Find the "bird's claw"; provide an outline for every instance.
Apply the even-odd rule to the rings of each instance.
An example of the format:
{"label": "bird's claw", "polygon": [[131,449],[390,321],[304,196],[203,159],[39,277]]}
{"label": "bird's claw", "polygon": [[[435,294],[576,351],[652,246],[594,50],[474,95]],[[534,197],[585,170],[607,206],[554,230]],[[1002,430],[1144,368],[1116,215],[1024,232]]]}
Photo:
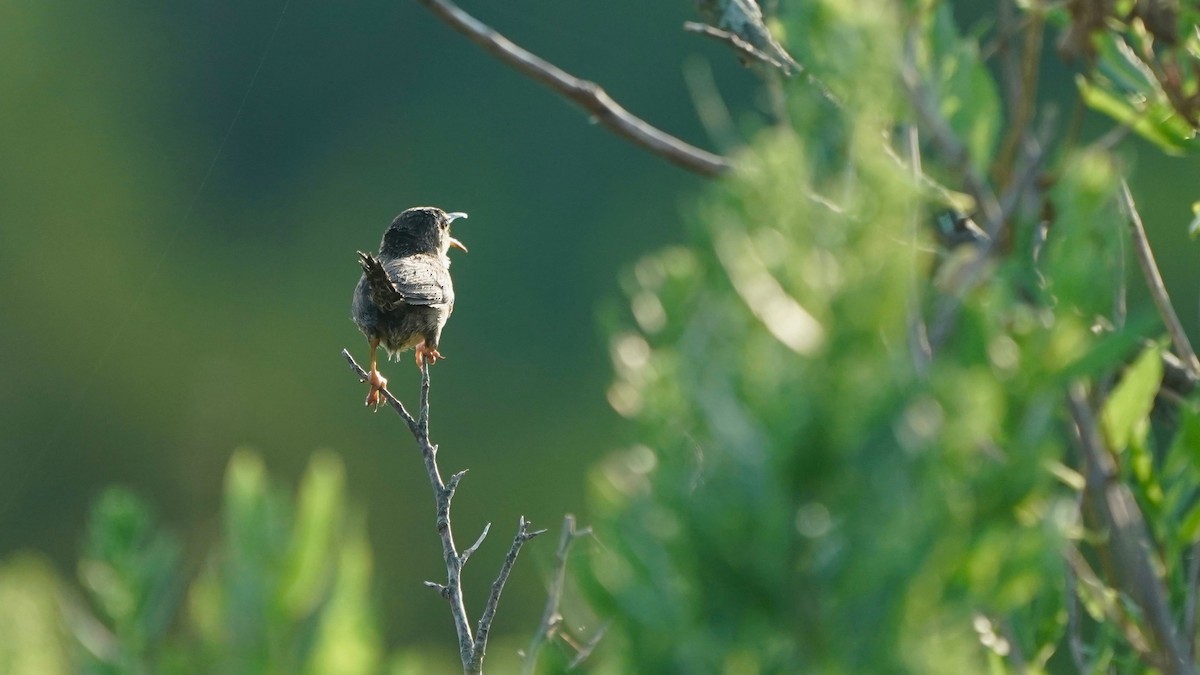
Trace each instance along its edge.
{"label": "bird's claw", "polygon": [[387,379],[382,376],[377,370],[372,369],[368,375],[369,391],[365,401],[365,406],[374,406],[376,411],[385,399],[381,392],[387,387]]}
{"label": "bird's claw", "polygon": [[426,360],[431,365],[435,364],[437,360],[446,358],[434,347],[429,347],[424,341],[415,348],[415,357],[418,368],[424,367]]}

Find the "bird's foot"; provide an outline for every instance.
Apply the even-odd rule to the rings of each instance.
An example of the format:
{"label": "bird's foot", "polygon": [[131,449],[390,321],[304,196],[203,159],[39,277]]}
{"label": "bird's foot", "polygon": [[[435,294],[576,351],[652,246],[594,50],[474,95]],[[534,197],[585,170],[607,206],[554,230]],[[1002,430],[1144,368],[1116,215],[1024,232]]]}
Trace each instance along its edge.
{"label": "bird's foot", "polygon": [[423,340],[415,349],[415,357],[418,368],[423,368],[426,361],[431,365],[435,364],[438,359],[446,358],[438,351],[436,347],[430,347]]}
{"label": "bird's foot", "polygon": [[382,376],[377,370],[372,369],[368,375],[369,392],[365,401],[366,406],[374,406],[376,411],[383,402],[384,398],[381,391],[387,386],[387,379]]}

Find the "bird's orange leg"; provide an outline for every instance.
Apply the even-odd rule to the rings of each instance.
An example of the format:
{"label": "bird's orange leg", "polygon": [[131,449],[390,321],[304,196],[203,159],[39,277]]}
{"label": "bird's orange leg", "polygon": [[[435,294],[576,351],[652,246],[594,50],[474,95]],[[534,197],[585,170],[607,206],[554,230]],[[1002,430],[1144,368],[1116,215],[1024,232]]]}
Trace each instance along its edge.
{"label": "bird's orange leg", "polygon": [[370,368],[367,381],[369,385],[369,392],[365,401],[366,406],[374,405],[376,410],[383,401],[381,394],[381,390],[387,386],[387,379],[380,374],[377,369],[377,359],[376,354],[379,342],[376,338],[369,339],[370,351]]}
{"label": "bird's orange leg", "polygon": [[438,359],[446,358],[438,351],[436,347],[429,347],[424,340],[415,348],[415,357],[418,368],[423,368],[425,360],[431,365],[435,364]]}

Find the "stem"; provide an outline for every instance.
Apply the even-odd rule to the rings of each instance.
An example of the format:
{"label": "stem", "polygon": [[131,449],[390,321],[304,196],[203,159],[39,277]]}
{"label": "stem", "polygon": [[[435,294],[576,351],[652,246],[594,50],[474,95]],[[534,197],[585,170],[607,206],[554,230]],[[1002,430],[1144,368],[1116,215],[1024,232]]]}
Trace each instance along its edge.
{"label": "stem", "polygon": [[[477,636],[472,634],[461,586],[462,569],[468,559],[482,543],[490,528],[490,522],[475,542],[460,554],[455,543],[451,524],[450,509],[455,492],[467,470],[456,472],[447,481],[443,481],[437,461],[437,446],[430,441],[429,434],[430,408],[429,403],[430,381],[429,367],[426,363],[421,370],[420,404],[416,419],[386,388],[381,390],[382,395],[404,420],[417,443],[429,478],[436,505],[436,527],[441,541],[447,576],[445,585],[427,581],[425,585],[435,589],[449,601],[458,639],[460,658],[466,674],[471,675],[481,673],[488,632],[503,588],[522,545],[545,530],[530,532],[528,528],[529,523],[522,517],[517,535],[495,582],[479,623]],[[366,381],[368,374],[344,348],[342,355],[362,380]]]}
{"label": "stem", "polygon": [[685,169],[706,177],[716,177],[731,169],[728,159],[693,146],[653,126],[626,110],[614,100],[596,83],[578,78],[519,46],[447,0],[417,0],[443,21],[497,59],[582,108],[596,121],[617,135]]}
{"label": "stem", "polygon": [[1142,220],[1139,214],[1126,181],[1122,179],[1120,189],[1121,204],[1129,219],[1133,247],[1148,288],[1155,304],[1171,338],[1175,351],[1193,377],[1200,377],[1200,362],[1174,309],[1149,243]]}

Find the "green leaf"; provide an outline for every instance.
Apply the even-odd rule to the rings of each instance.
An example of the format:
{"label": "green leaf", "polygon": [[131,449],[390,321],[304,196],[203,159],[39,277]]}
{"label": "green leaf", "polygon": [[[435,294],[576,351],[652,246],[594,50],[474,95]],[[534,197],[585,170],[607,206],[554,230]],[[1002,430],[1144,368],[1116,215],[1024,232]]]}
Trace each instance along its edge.
{"label": "green leaf", "polygon": [[1106,400],[1101,413],[1101,425],[1110,447],[1119,452],[1129,445],[1135,431],[1145,434],[1147,420],[1162,378],[1161,352],[1157,344],[1146,348],[1134,363],[1126,370],[1122,379]]}
{"label": "green leaf", "polygon": [[1197,148],[1194,130],[1176,115],[1165,102],[1147,98],[1143,93],[1137,92],[1128,96],[1121,96],[1098,84],[1092,82],[1082,76],[1077,76],[1077,85],[1084,101],[1088,106],[1131,128],[1137,134],[1157,146],[1166,153],[1177,156],[1195,152]]}
{"label": "green leaf", "polygon": [[1179,529],[1180,540],[1184,542],[1193,542],[1200,538],[1200,503],[1188,513]]}
{"label": "green leaf", "polygon": [[938,82],[939,102],[942,114],[959,137],[967,144],[970,156],[977,169],[983,171],[992,155],[1000,127],[1000,100],[996,84],[981,60],[977,41],[960,35],[948,4],[942,3],[934,10],[929,34],[932,54],[934,76]]}

